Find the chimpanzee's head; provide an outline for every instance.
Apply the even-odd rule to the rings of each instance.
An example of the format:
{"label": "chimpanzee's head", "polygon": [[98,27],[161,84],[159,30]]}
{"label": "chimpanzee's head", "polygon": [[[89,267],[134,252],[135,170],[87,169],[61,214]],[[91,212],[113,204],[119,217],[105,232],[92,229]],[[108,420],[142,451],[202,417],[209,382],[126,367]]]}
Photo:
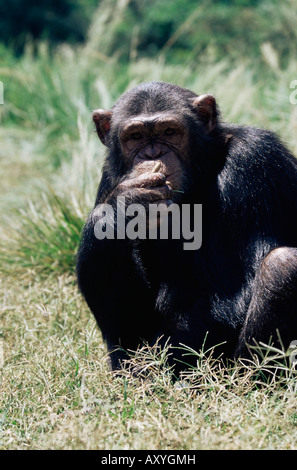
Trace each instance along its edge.
{"label": "chimpanzee's head", "polygon": [[[165,82],[154,82],[142,84],[124,94],[118,101],[111,110],[96,109],[93,113],[93,117],[98,135],[104,145],[109,148],[109,157],[113,173],[121,177],[132,171],[134,175],[152,170],[155,164],[159,162],[160,171],[165,174],[173,189],[180,189],[186,167],[189,174],[195,168],[202,169],[216,163],[208,162],[209,158],[215,159],[216,155],[209,157],[208,153],[214,154],[213,145],[217,141],[218,129],[217,119],[218,115],[215,98],[210,94],[197,95],[191,91]],[[216,135],[216,139],[211,138]]]}

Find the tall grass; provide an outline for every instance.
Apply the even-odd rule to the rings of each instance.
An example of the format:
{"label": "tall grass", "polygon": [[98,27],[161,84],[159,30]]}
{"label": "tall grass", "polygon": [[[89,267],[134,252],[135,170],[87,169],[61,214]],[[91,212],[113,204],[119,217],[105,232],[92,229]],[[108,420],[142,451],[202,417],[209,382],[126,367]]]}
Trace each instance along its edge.
{"label": "tall grass", "polygon": [[[0,256],[4,265],[7,258],[25,260],[24,267],[29,268],[31,264],[48,273],[49,269],[67,271],[73,267],[73,257],[63,258],[63,253],[76,250],[79,236],[78,226],[82,225],[87,213],[91,209],[100,177],[104,151],[95,133],[91,120],[91,110],[99,106],[109,108],[117,97],[115,91],[110,91],[108,81],[114,66],[94,59],[90,52],[90,63],[86,65],[86,57],[80,51],[66,47],[59,50],[54,57],[50,57],[45,47],[41,46],[38,58],[33,58],[29,52],[21,59],[18,74],[12,71],[10,78],[11,84],[7,92],[8,107],[4,112],[4,123],[8,126],[10,122],[14,123],[6,132],[9,137],[1,151],[3,162],[13,161],[14,168],[8,167],[9,180],[19,178],[18,171],[20,164],[20,148],[28,148],[26,164],[32,194],[36,192],[30,208],[26,209],[25,199],[21,201],[22,213],[22,229],[18,231],[6,224],[5,231],[9,231],[12,246],[8,250],[6,245]],[[144,80],[158,80],[173,81],[199,92],[209,92],[215,94],[224,120],[262,126],[275,130],[285,139],[293,151],[297,150],[296,139],[296,108],[289,103],[290,83],[294,76],[294,60],[290,62],[287,70],[279,70],[276,60],[266,57],[271,75],[269,86],[256,69],[246,61],[230,69],[227,58],[206,67],[192,64],[187,67],[168,65],[160,60],[154,63],[146,58],[126,65],[126,76],[134,78],[129,81],[128,88]],[[39,198],[40,191],[48,193],[50,185],[55,195],[49,202]],[[68,213],[77,214],[76,223],[65,216],[66,206]],[[263,55],[268,56],[272,53],[271,47],[263,45]],[[33,216],[32,208],[37,202],[39,215]],[[62,243],[57,260],[52,262],[58,256],[55,247]],[[63,226],[68,234],[63,243]],[[29,256],[30,246],[36,253]],[[101,75],[93,73],[101,67]],[[21,190],[26,193],[23,181]],[[30,171],[36,178],[33,182]],[[30,134],[30,145],[26,139]],[[48,224],[45,231],[45,219]],[[50,215],[49,207],[53,204]]]}
{"label": "tall grass", "polygon": [[12,271],[14,276],[23,274],[27,271],[31,275],[35,276],[42,273],[47,276],[51,273],[62,272],[74,273],[75,259],[75,253],[78,247],[81,230],[84,220],[76,201],[72,204],[66,203],[63,199],[53,195],[49,198],[44,192],[41,196],[42,206],[39,211],[31,200],[28,204],[28,209],[24,208],[15,214],[15,218],[8,222],[11,233],[11,238],[4,243],[0,255],[0,262],[2,266],[2,273],[10,274]]}

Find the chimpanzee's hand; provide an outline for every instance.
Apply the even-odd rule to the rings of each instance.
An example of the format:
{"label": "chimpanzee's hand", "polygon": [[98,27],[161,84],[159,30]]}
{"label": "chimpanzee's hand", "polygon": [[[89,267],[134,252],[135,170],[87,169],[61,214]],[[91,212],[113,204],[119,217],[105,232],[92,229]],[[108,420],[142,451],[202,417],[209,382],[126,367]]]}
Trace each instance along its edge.
{"label": "chimpanzee's hand", "polygon": [[146,207],[151,203],[152,204],[163,202],[168,205],[171,200],[171,189],[170,184],[166,180],[166,176],[160,172],[152,173],[154,172],[147,172],[143,174],[135,176],[132,173],[130,178],[127,178],[121,182],[106,201],[106,203],[116,203],[116,198],[120,196],[125,198],[125,204],[139,203]]}

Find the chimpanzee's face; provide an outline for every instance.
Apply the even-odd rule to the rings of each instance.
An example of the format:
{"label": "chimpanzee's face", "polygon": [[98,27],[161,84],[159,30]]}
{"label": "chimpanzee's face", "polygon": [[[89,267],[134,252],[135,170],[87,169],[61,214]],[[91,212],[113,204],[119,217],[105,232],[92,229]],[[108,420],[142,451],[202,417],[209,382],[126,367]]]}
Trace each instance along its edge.
{"label": "chimpanzee's face", "polygon": [[199,122],[203,132],[210,132],[216,125],[216,108],[214,98],[210,95],[204,95],[198,96],[184,89],[182,95],[180,90],[167,90],[167,95],[163,88],[167,84],[156,84],[155,91],[149,93],[141,86],[123,96],[110,112],[99,109],[93,112],[93,117],[99,137],[104,144],[108,146],[116,145],[120,152],[119,158],[131,177],[136,177],[148,172],[159,172],[165,175],[167,183],[171,189],[177,191],[182,189],[182,183],[185,167],[189,167],[190,162],[189,141],[189,120]]}
{"label": "chimpanzee's face", "polygon": [[128,168],[132,168],[133,174],[139,174],[157,169],[157,171],[163,173],[166,177],[167,181],[172,189],[179,189],[181,185],[182,164],[188,154],[188,135],[186,127],[183,122],[170,113],[160,113],[149,115],[141,115],[127,119],[124,124],[119,130],[119,139],[123,157]]}

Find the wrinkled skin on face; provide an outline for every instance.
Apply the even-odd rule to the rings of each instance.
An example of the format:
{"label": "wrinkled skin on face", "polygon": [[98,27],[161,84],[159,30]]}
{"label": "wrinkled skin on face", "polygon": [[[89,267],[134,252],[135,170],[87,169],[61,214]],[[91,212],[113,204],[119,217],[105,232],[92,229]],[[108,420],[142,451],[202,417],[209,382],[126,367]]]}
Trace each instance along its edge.
{"label": "wrinkled skin on face", "polygon": [[[187,125],[175,112],[169,111],[145,113],[129,116],[118,124],[113,118],[113,112],[98,109],[93,114],[93,119],[96,125],[97,132],[102,142],[108,146],[108,135],[112,126],[117,128],[116,135],[122,155],[121,160],[126,168],[126,175],[112,193],[112,197],[120,195],[128,197],[130,202],[136,202],[141,200],[142,204],[163,202],[168,205],[174,200],[178,200],[183,191],[185,167],[189,166],[189,138]],[[214,98],[210,95],[202,95],[190,98],[192,107],[199,115],[207,131],[211,131],[215,121],[216,111]]]}
{"label": "wrinkled skin on face", "polygon": [[173,197],[172,192],[181,190],[183,169],[181,161],[185,158],[187,150],[187,136],[186,129],[180,121],[170,116],[164,115],[155,115],[157,116],[139,117],[130,119],[120,131],[120,141],[124,159],[126,160],[128,166],[132,167],[128,178],[124,184],[126,187],[143,189],[143,196],[147,195],[152,200],[158,202],[162,201],[167,202]]}

